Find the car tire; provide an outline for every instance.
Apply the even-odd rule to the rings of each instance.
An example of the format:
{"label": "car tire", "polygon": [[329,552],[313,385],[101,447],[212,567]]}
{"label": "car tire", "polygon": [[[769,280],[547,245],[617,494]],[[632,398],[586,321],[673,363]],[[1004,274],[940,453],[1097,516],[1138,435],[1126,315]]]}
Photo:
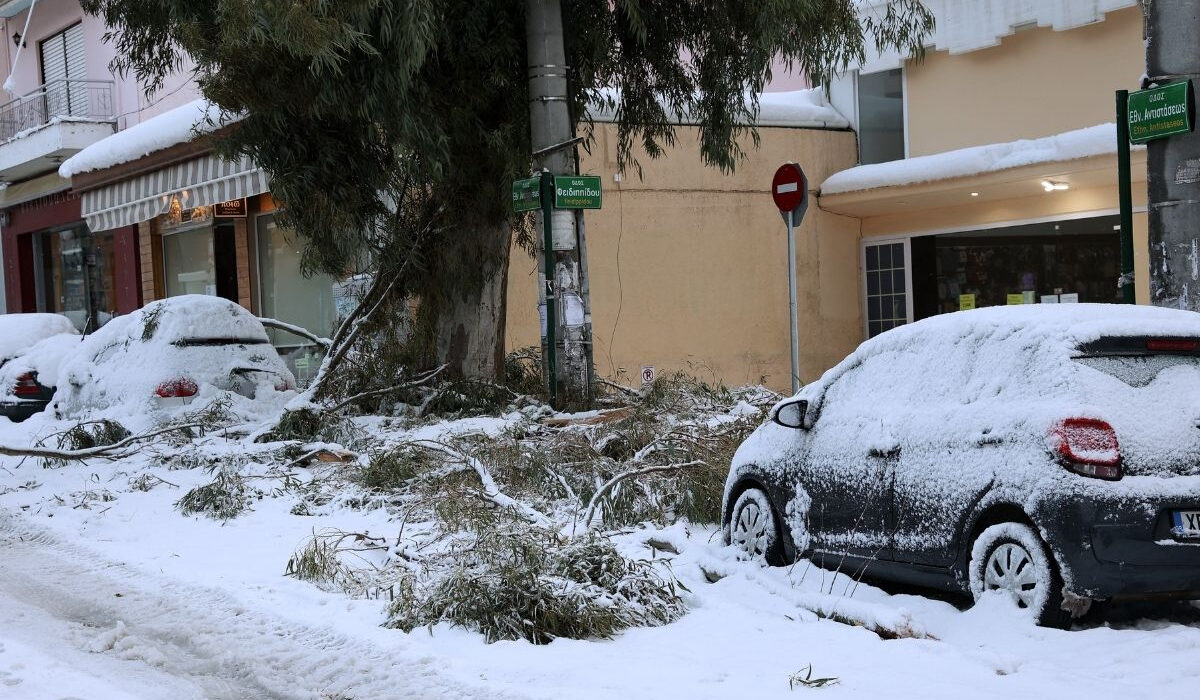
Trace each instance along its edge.
{"label": "car tire", "polygon": [[748,488],[738,496],[730,513],[729,529],[730,535],[730,544],[739,549],[745,558],[772,566],[777,566],[783,564],[783,548],[779,528],[779,520],[766,494],[758,488]]}
{"label": "car tire", "polygon": [[976,537],[970,553],[969,578],[971,592],[976,603],[986,593],[997,590],[1007,592],[1019,608],[1027,611],[1039,626],[1065,628],[1070,622],[1071,614],[1063,609],[1063,583],[1057,564],[1034,529],[1024,523],[1006,522],[989,526]]}

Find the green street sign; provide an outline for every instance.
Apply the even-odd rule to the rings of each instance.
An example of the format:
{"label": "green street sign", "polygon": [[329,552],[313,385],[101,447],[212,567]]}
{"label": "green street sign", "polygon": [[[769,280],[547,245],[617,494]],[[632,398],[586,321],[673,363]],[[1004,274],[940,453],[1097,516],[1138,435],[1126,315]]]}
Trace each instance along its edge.
{"label": "green street sign", "polygon": [[555,194],[555,207],[561,209],[600,209],[602,205],[602,195],[601,178],[597,176],[554,176]]}
{"label": "green street sign", "polygon": [[512,187],[512,197],[513,211],[517,213],[539,209],[541,205],[540,188],[540,177],[533,177],[514,181]]}
{"label": "green street sign", "polygon": [[1194,125],[1194,99],[1190,79],[1150,89],[1131,92],[1128,97],[1128,117],[1130,141],[1138,144],[1168,136],[1191,132]]}

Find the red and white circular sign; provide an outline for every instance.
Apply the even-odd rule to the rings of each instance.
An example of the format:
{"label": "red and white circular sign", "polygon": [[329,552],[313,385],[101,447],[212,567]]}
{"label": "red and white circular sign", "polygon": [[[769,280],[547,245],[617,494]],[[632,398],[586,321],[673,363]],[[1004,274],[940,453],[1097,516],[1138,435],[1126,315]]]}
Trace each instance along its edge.
{"label": "red and white circular sign", "polygon": [[772,181],[771,191],[773,199],[778,209],[783,213],[794,211],[806,203],[808,192],[808,181],[801,167],[794,163],[784,163],[776,172]]}

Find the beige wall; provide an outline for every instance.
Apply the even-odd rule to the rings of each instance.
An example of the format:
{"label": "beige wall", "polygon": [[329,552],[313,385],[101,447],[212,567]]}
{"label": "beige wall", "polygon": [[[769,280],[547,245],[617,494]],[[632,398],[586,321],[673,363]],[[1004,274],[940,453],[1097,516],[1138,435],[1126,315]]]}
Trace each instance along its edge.
{"label": "beige wall", "polygon": [[[789,338],[785,227],[768,194],[773,170],[788,159],[801,163],[814,186],[831,173],[854,165],[856,144],[852,133],[799,129],[763,128],[757,152],[748,143],[749,157],[731,176],[701,165],[694,127],[681,128],[678,146],[658,161],[642,157],[643,179],[630,172],[616,183],[615,132],[611,124],[600,124],[592,155],[584,158],[581,172],[601,175],[604,186],[604,209],[588,212],[586,220],[597,374],[634,382],[641,365],[653,365],[661,372],[684,368],[704,378],[734,384],[763,381],[779,391],[788,388]],[[861,341],[860,291],[857,270],[859,221],[818,210],[814,199],[808,215],[797,233],[797,252],[802,379],[808,382],[841,359]],[[507,345],[511,349],[537,344],[537,263],[521,250],[514,250],[509,280]]]}
{"label": "beige wall", "polygon": [[1045,136],[1115,120],[1114,90],[1137,88],[1144,64],[1141,12],[1135,7],[1108,13],[1104,22],[1061,32],[1048,27],[1025,30],[1003,38],[999,46],[957,55],[942,51],[928,53],[922,63],[910,61],[906,66],[909,156],[924,155],[963,147]]}

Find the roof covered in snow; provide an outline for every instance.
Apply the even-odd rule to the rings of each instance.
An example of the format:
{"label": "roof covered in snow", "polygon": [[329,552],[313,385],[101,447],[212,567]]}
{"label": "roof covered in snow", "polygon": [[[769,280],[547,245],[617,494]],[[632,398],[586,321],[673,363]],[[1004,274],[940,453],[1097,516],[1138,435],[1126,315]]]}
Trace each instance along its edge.
{"label": "roof covered in snow", "polygon": [[199,99],[165,112],[90,145],[62,163],[58,171],[60,176],[65,178],[134,161],[150,154],[191,140],[199,135],[211,132],[238,120],[223,117],[219,107],[203,99]]}
{"label": "roof covered in snow", "polygon": [[[811,88],[802,90],[762,93],[758,95],[759,110],[753,125],[762,127],[767,126],[844,129],[849,127],[849,123],[825,98],[823,88]],[[592,119],[602,122],[616,121],[616,112],[601,105],[591,105],[590,112]],[[679,124],[695,124],[698,120],[691,114],[675,115]],[[618,93],[611,91],[606,96],[616,97]],[[749,92],[745,98],[751,100]]]}
{"label": "roof covered in snow", "polygon": [[19,313],[15,314],[0,314],[0,363],[21,354],[40,341],[51,336],[61,334],[77,334],[77,331],[66,316],[50,313]]}
{"label": "roof covered in snow", "polygon": [[831,175],[821,184],[821,195],[829,195],[884,187],[907,185],[976,175],[1036,164],[1067,161],[1092,156],[1116,153],[1116,124],[1107,123],[1036,139],[1028,139],[971,147],[882,163],[857,166]]}

